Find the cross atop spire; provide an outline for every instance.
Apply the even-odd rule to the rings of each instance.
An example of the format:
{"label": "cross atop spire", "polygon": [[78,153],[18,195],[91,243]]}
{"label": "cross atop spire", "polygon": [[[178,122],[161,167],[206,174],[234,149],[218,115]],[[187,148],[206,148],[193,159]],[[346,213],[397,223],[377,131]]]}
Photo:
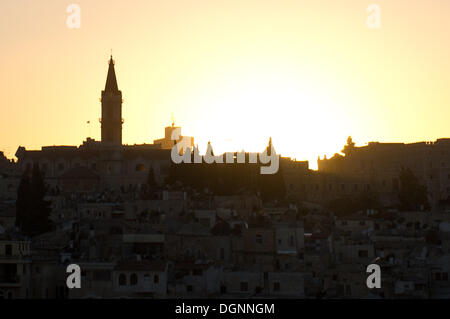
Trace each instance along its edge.
{"label": "cross atop spire", "polygon": [[115,64],[113,59],[112,54],[109,61],[109,66],[106,83],[105,87],[105,91],[108,92],[117,92],[118,90],[117,80],[116,78],[114,64]]}

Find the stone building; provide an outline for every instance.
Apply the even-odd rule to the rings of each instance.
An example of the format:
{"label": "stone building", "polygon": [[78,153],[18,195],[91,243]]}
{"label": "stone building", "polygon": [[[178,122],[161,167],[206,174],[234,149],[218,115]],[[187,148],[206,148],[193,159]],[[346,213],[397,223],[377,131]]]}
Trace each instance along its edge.
{"label": "stone building", "polygon": [[370,142],[367,146],[356,147],[350,137],[347,144],[343,150],[344,156],[336,154],[331,158],[318,159],[318,169],[319,173],[325,173],[334,178],[334,182],[330,184],[333,191],[344,193],[353,191],[370,190],[379,192],[382,200],[386,203],[392,202],[399,187],[399,173],[401,169],[409,168],[422,184],[426,186],[429,194],[430,203],[436,205],[439,201],[447,200],[450,194],[450,139],[446,138],[439,139],[434,142],[420,142],[408,144],[402,143],[390,143]]}

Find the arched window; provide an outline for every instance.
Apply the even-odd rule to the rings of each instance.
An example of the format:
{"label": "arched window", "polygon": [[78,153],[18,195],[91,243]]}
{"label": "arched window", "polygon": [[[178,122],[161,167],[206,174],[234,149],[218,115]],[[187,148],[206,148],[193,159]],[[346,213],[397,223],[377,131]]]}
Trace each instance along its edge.
{"label": "arched window", "polygon": [[137,283],[138,279],[137,274],[133,273],[132,275],[131,273],[130,280],[130,285],[133,286],[137,285]]}
{"label": "arched window", "polygon": [[127,279],[125,274],[121,273],[119,276],[119,285],[122,286],[126,286],[127,282]]}

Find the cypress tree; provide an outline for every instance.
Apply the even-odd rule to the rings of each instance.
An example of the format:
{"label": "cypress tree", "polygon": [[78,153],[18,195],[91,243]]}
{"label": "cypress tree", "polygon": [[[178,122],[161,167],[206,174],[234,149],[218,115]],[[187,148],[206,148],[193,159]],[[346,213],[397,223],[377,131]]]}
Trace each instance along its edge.
{"label": "cypress tree", "polygon": [[25,235],[32,236],[40,234],[51,230],[51,222],[49,218],[51,210],[49,201],[45,200],[47,190],[37,162],[35,163],[31,172],[27,169],[24,173],[18,188],[16,206],[16,225]]}
{"label": "cypress tree", "polygon": [[31,235],[44,233],[51,230],[50,213],[51,212],[50,201],[45,200],[47,189],[42,175],[39,168],[39,166],[36,162],[33,167],[31,181],[31,201],[32,205],[31,222]]}

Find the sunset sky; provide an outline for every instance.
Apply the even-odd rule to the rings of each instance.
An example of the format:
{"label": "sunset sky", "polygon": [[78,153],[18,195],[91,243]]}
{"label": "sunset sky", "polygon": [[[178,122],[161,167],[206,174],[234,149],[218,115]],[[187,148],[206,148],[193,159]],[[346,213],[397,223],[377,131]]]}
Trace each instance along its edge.
{"label": "sunset sky", "polygon": [[[12,159],[18,145],[37,150],[44,145],[80,145],[90,132],[86,121],[91,121],[91,137],[100,139],[100,94],[105,84],[109,55],[112,47],[119,88],[123,92],[124,143],[149,143],[162,136],[173,115],[183,134],[193,136],[203,152],[209,139],[216,152],[236,150],[261,151],[271,135],[277,153],[310,162],[310,167],[315,168],[318,155],[331,156],[342,148],[350,134],[358,146],[371,141],[392,142],[428,141],[450,136],[450,0],[313,0],[176,0],[71,0],[1,0],[0,5],[0,89],[1,95],[0,150]],[[66,8],[72,2],[81,6],[81,29],[68,29]],[[368,29],[366,8],[371,2],[381,7],[381,29]]]}

